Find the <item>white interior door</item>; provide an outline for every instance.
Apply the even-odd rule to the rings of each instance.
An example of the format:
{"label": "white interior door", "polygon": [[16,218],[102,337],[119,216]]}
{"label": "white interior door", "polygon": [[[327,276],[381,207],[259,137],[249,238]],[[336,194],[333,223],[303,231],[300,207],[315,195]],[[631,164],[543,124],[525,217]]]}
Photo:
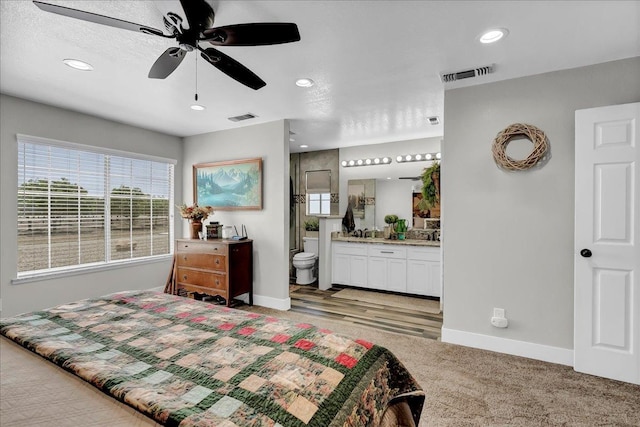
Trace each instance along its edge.
{"label": "white interior door", "polygon": [[640,219],[640,180],[638,174],[640,155],[638,132],[640,121],[640,103],[635,103],[576,111],[575,230],[574,370],[581,372],[633,383],[640,384]]}

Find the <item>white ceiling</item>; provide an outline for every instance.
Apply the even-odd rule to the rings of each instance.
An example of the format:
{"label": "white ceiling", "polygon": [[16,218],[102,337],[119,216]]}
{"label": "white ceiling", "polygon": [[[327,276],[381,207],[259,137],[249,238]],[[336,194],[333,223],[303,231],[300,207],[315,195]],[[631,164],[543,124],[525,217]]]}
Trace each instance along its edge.
{"label": "white ceiling", "polygon": [[[210,1],[216,13],[216,26],[248,22],[295,22],[301,34],[301,42],[272,46],[219,48],[258,74],[268,85],[257,91],[244,87],[200,59],[197,64],[199,101],[208,108],[201,113],[189,109],[195,94],[196,54],[191,52],[177,70],[165,80],[147,79],[147,73],[157,57],[175,42],[171,40],[86,22],[41,11],[28,0],[1,0],[0,5],[0,91],[8,94],[179,136],[192,135],[288,118],[295,136],[290,151],[297,152],[428,137],[440,137],[443,133],[444,90],[593,64],[640,55],[640,1]],[[162,15],[170,10],[184,15],[178,1],[50,1],[49,2],[162,29]],[[443,85],[439,77],[440,73],[467,69],[496,63],[495,74]],[[493,27],[506,27],[511,34],[494,45],[481,45],[476,39],[483,30]],[[61,63],[64,58],[80,58],[96,67],[91,73],[72,70]],[[300,77],[311,77],[317,84],[306,90],[293,84]],[[236,124],[226,118],[251,112],[258,118]],[[428,116],[439,116],[442,124],[434,126],[427,122]]]}

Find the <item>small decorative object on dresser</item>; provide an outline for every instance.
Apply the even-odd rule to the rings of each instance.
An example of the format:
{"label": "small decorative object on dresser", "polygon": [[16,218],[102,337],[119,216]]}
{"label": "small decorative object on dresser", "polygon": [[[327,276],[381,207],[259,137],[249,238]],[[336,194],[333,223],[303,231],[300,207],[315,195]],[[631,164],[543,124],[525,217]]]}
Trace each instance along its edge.
{"label": "small decorative object on dresser", "polygon": [[230,306],[233,298],[248,293],[249,304],[253,305],[253,257],[252,240],[248,239],[236,241],[232,240],[199,241],[180,239],[176,241],[175,274],[175,281],[174,292],[179,293],[181,289],[187,292],[210,295],[220,301],[224,299],[226,306]]}
{"label": "small decorative object on dresser", "polygon": [[195,204],[191,206],[187,206],[186,204],[181,204],[183,205],[178,206],[182,217],[190,221],[190,233],[191,239],[199,239],[199,234],[202,230],[202,221],[206,219],[210,215],[214,213],[213,207],[209,206],[199,206]]}

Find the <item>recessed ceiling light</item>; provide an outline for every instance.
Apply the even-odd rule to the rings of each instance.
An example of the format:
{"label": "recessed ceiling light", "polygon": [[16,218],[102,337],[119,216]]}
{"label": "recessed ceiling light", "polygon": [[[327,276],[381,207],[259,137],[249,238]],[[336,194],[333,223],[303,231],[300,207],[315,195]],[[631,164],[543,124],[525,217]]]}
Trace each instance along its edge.
{"label": "recessed ceiling light", "polygon": [[80,60],[74,59],[64,59],[63,62],[66,65],[77,70],[86,71],[91,71],[94,69],[92,65],[86,62]]}
{"label": "recessed ceiling light", "polygon": [[198,104],[194,104],[190,106],[191,109],[197,111],[202,111],[206,109],[206,107]]}
{"label": "recessed ceiling light", "polygon": [[303,144],[298,147],[302,148],[308,148],[308,145],[304,144]]}
{"label": "recessed ceiling light", "polygon": [[509,34],[508,30],[504,28],[496,28],[488,30],[482,34],[480,36],[478,40],[482,43],[485,44],[493,43],[498,41]]}
{"label": "recessed ceiling light", "polygon": [[311,87],[315,84],[313,80],[309,78],[301,78],[297,80],[296,81],[296,85],[300,87]]}

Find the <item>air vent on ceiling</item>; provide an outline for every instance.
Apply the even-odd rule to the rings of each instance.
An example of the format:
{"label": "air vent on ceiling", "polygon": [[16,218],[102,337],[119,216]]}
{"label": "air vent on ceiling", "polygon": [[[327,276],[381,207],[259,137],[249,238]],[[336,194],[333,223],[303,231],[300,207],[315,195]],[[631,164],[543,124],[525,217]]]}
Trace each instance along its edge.
{"label": "air vent on ceiling", "polygon": [[256,115],[249,113],[246,114],[232,117],[227,118],[231,121],[235,122],[242,121],[255,118],[257,117]]}
{"label": "air vent on ceiling", "polygon": [[490,65],[476,68],[468,70],[461,71],[441,74],[441,79],[443,83],[445,83],[474,77],[486,75],[494,72],[495,64]]}

